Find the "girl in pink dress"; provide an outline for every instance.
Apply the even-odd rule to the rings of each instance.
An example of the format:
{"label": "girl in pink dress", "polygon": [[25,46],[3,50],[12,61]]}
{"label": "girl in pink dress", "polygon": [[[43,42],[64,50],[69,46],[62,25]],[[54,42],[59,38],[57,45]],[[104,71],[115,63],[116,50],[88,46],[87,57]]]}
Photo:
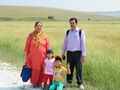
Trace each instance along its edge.
{"label": "girl in pink dress", "polygon": [[[53,51],[51,49],[47,51],[47,57],[44,61],[44,78],[43,83],[44,89],[47,90],[45,88],[48,88],[45,86],[49,85],[48,86],[52,84],[53,79],[53,75],[54,63],[55,59],[53,55]],[[48,82],[49,79],[49,84]]]}

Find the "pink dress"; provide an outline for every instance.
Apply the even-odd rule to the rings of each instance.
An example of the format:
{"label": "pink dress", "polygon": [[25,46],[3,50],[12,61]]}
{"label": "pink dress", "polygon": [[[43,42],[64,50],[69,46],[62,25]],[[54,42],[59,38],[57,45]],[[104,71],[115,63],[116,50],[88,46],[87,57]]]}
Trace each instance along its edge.
{"label": "pink dress", "polygon": [[53,75],[54,64],[55,58],[53,58],[50,60],[49,61],[47,57],[44,61],[45,65],[45,69],[44,74]]}
{"label": "pink dress", "polygon": [[53,58],[49,60],[48,59],[47,57],[44,61],[45,65],[44,72],[44,81],[43,79],[44,86],[46,86],[48,81],[49,78],[49,85],[51,85],[53,80],[53,74],[54,64],[55,58]]}
{"label": "pink dress", "polygon": [[46,38],[40,42],[40,45],[38,49],[35,45],[35,42],[32,36],[30,35],[29,35],[26,41],[26,44],[24,50],[26,53],[29,52],[28,56],[26,56],[26,60],[27,66],[32,68],[32,74],[30,80],[33,85],[40,84],[42,83],[43,79],[43,68],[44,60],[46,55],[46,51],[51,48],[50,47],[50,46],[48,38]]}

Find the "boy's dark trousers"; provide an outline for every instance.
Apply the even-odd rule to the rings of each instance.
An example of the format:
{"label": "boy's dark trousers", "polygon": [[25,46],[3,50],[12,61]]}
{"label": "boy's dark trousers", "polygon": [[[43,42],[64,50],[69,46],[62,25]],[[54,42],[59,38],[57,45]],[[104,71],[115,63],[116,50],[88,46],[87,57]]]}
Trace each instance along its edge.
{"label": "boy's dark trousers", "polygon": [[81,55],[81,51],[77,51],[71,52],[73,51],[67,51],[67,63],[70,63],[70,67],[71,73],[69,76],[67,73],[67,83],[71,84],[73,80],[74,68],[75,67],[76,68],[76,72],[77,84],[80,85],[81,85],[82,82],[83,84],[82,75],[82,66]]}

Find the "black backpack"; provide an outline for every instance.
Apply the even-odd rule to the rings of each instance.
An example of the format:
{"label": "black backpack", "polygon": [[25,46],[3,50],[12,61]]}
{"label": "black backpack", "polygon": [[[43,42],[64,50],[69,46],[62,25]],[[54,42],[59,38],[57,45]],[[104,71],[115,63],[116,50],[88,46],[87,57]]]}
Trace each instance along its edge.
{"label": "black backpack", "polygon": [[[81,39],[81,33],[82,29],[80,29],[79,32],[79,36]],[[70,30],[67,30],[66,35],[67,37],[68,35]]]}

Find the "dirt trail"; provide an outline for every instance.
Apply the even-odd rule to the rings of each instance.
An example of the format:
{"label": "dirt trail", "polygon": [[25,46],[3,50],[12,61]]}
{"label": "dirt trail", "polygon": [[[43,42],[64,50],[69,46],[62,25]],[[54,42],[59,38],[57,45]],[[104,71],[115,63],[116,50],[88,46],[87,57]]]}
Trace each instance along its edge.
{"label": "dirt trail", "polygon": [[40,88],[36,89],[33,89],[29,83],[30,82],[24,83],[23,83],[20,77],[20,73],[17,69],[17,68],[12,66],[11,64],[7,63],[0,62],[0,90],[42,90]]}

